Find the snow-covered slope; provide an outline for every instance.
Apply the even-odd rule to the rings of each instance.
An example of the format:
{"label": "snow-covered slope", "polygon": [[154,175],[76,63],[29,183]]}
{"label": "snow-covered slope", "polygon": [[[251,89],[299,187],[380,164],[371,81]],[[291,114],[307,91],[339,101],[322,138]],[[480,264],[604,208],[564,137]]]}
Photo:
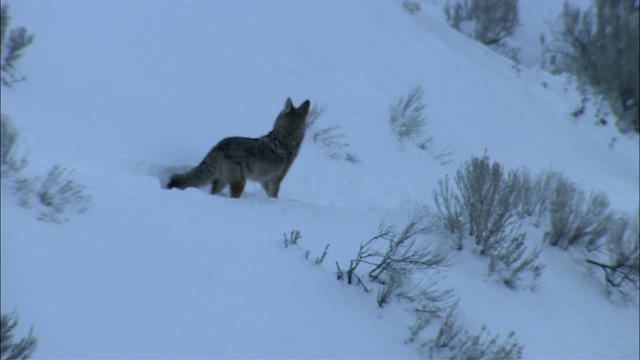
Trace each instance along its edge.
{"label": "snow-covered slope", "polygon": [[[346,264],[356,253],[360,243],[374,235],[380,220],[402,224],[416,203],[432,206],[431,193],[444,174],[452,174],[461,162],[484,152],[511,168],[526,166],[533,171],[549,168],[560,170],[587,190],[605,191],[616,210],[635,211],[638,206],[638,141],[587,120],[575,122],[569,115],[579,97],[564,85],[565,80],[526,66],[518,75],[509,61],[446,26],[438,2],[422,2],[423,11],[413,16],[402,9],[399,1],[120,1],[21,1],[10,4],[15,25],[25,26],[37,36],[19,66],[29,81],[2,91],[2,112],[10,115],[21,132],[20,148],[29,155],[25,175],[42,177],[55,162],[76,170],[74,177],[94,199],[88,212],[68,215],[70,222],[60,225],[38,221],[36,209],[23,209],[6,185],[2,190],[2,312],[18,309],[23,332],[33,322],[39,339],[38,357],[155,357],[172,358],[253,357],[410,358],[419,356],[415,345],[404,345],[413,316],[398,304],[379,309],[374,296],[335,280],[335,263]],[[486,276],[486,264],[468,253],[458,254],[442,285],[453,286],[461,299],[460,306],[471,329],[486,324],[493,334],[515,330],[527,358],[633,358],[638,356],[638,307],[612,304],[576,254],[545,248],[541,258],[546,267],[538,293],[509,291]],[[171,174],[198,163],[214,143],[227,136],[259,136],[267,133],[288,96],[298,106],[304,99],[329,106],[317,126],[339,124],[349,151],[361,160],[357,163],[331,159],[324,148],[308,138],[282,186],[279,199],[268,199],[257,184],[249,184],[241,200],[230,199],[227,192],[215,197],[197,189],[167,191],[163,188]],[[399,144],[389,129],[388,106],[415,84],[423,86],[434,153],[448,147],[455,150],[450,163],[443,166],[417,147]],[[300,248],[310,251],[311,260],[305,260],[301,249],[283,247],[281,234],[301,230]],[[329,252],[321,267],[312,263],[328,243]],[[543,233],[530,230],[528,241],[539,242]],[[522,8],[540,9],[530,0]]]}

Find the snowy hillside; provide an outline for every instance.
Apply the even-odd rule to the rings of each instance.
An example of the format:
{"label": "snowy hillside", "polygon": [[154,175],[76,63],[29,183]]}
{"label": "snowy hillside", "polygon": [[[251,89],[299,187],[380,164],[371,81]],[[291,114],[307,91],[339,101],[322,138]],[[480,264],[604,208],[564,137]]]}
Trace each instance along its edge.
{"label": "snowy hillside", "polygon": [[[564,78],[539,71],[532,48],[539,29],[559,11],[556,1],[522,0],[522,27],[513,40],[528,47],[519,74],[508,60],[450,28],[442,16],[442,1],[422,1],[422,11],[412,16],[396,1],[197,1],[193,0],[81,1],[22,0],[10,2],[13,25],[24,26],[37,37],[18,66],[28,81],[2,91],[2,111],[20,131],[19,152],[30,161],[21,176],[43,178],[55,163],[75,170],[73,177],[93,199],[85,213],[66,212],[64,224],[37,220],[43,206],[33,199],[31,208],[21,207],[10,178],[2,182],[2,314],[16,310],[20,316],[18,335],[26,334],[32,323],[39,342],[37,358],[415,358],[421,356],[418,343],[404,344],[415,318],[404,302],[393,302],[380,309],[375,294],[336,279],[336,262],[345,268],[363,243],[375,235],[381,221],[403,227],[411,213],[422,204],[433,209],[432,193],[439,179],[453,175],[461,163],[484,152],[510,169],[559,170],[586,190],[605,191],[613,209],[634,214],[639,204],[639,138],[622,136],[612,127],[595,126],[589,117],[576,121],[570,115],[580,98]],[[455,289],[467,329],[478,330],[484,323],[492,335],[515,332],[525,358],[639,358],[638,305],[608,300],[600,272],[585,266],[582,252],[545,246],[539,260],[546,266],[537,291],[510,290],[488,275],[486,262],[470,250],[452,253],[452,263],[439,285]],[[165,190],[170,176],[198,164],[214,144],[228,136],[257,137],[268,133],[288,96],[298,106],[306,99],[327,109],[316,125],[321,129],[337,124],[343,146],[325,147],[309,135],[282,185],[278,199],[269,199],[257,183],[249,183],[241,199],[208,195],[208,189]],[[428,152],[397,140],[389,126],[389,105],[418,85],[424,89],[429,135],[435,138]],[[540,245],[545,229],[526,226],[528,245]],[[300,230],[299,246],[284,247],[282,236]],[[449,245],[445,236],[430,234],[425,240]],[[321,265],[313,264],[329,243],[328,253]],[[436,321],[423,334],[426,338],[438,331]],[[433,158],[448,152],[446,165]]]}

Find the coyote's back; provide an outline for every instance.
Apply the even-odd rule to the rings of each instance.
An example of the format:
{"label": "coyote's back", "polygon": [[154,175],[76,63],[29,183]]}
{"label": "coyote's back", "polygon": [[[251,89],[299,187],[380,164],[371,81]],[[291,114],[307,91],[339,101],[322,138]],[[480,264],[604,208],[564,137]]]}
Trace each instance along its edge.
{"label": "coyote's back", "polygon": [[221,191],[229,184],[231,189],[231,197],[238,198],[243,192],[247,179],[260,182],[263,188],[270,197],[277,197],[279,192],[280,184],[290,168],[298,153],[304,137],[306,125],[305,121],[309,111],[310,103],[308,99],[298,108],[294,107],[290,98],[285,103],[284,108],[277,117],[272,131],[268,134],[259,138],[230,137],[222,140],[214,146],[198,166],[185,173],[174,175],[169,183],[167,188],[178,188],[197,187],[211,183],[211,193],[215,194]]}

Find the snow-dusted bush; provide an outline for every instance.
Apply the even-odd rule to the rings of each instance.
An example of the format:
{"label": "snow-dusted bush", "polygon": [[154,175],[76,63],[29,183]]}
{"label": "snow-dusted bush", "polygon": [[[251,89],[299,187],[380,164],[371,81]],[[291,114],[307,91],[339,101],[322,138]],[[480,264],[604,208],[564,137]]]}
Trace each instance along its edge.
{"label": "snow-dusted bush", "polygon": [[285,232],[283,235],[283,241],[285,248],[289,247],[291,245],[298,245],[298,241],[301,237],[301,233],[298,229],[293,229],[288,236]]}
{"label": "snow-dusted bush", "polygon": [[30,45],[34,39],[34,35],[28,33],[27,29],[23,27],[14,28],[9,30],[9,26],[11,19],[9,15],[9,7],[6,3],[1,5],[0,10],[0,47],[2,51],[1,74],[1,82],[3,86],[10,87],[16,83],[25,80],[25,77],[17,74],[16,67],[17,63],[23,55],[24,49]]}
{"label": "snow-dusted bush", "polygon": [[306,119],[306,129],[308,130],[314,128],[318,119],[323,116],[326,112],[328,107],[328,104],[323,104],[319,106],[315,103],[314,103],[309,111],[309,112]]}
{"label": "snow-dusted bush", "polygon": [[28,165],[26,158],[18,155],[18,144],[19,132],[12,125],[8,116],[2,113],[1,126],[1,164],[0,171],[2,179],[11,177],[11,180],[5,182],[8,188],[19,197],[19,205],[25,207],[30,207],[30,200],[35,190],[36,179],[25,177],[18,174]]}
{"label": "snow-dusted bush", "polygon": [[3,178],[12,177],[8,184],[8,188],[12,190],[19,198],[19,204],[24,207],[30,208],[34,193],[42,205],[46,206],[48,210],[42,212],[38,219],[60,223],[64,220],[62,214],[67,210],[72,210],[83,213],[88,207],[92,197],[84,193],[85,187],[71,178],[72,172],[59,165],[54,166],[43,180],[38,177],[25,177],[21,176],[13,177],[24,169],[27,164],[26,158],[19,158],[16,151],[18,139],[18,132],[11,124],[8,117],[3,114],[1,125],[1,170]]}
{"label": "snow-dusted bush", "polygon": [[51,211],[43,213],[40,218],[41,220],[58,222],[62,222],[61,215],[68,210],[72,210],[80,213],[86,211],[91,200],[91,196],[84,193],[85,187],[75,181],[72,177],[73,172],[59,165],[55,165],[51,169],[41,184],[37,194],[38,198],[42,204],[50,208]]}
{"label": "snow-dusted bush", "polygon": [[[301,232],[296,229],[289,231],[289,234],[283,232],[283,243],[285,248],[288,248],[289,246],[294,245],[300,250],[302,250],[299,244],[299,240],[301,239]],[[314,263],[321,266],[327,255],[330,245],[331,244],[327,244],[324,249],[321,255],[315,258]],[[303,254],[305,259],[309,261],[311,254],[311,250],[304,250]]]}
{"label": "snow-dusted bush", "polygon": [[409,141],[419,148],[426,151],[437,162],[442,165],[450,163],[456,151],[450,146],[445,146],[438,150],[433,147],[434,137],[428,134],[429,130],[427,128],[429,122],[424,112],[426,105],[423,100],[424,92],[421,85],[410,87],[406,96],[401,96],[396,102],[389,105],[389,119],[391,130],[400,143],[404,144],[405,141]]}
{"label": "snow-dusted bush", "polygon": [[520,189],[514,196],[514,201],[516,205],[515,209],[516,213],[520,219],[533,216],[536,211],[537,206],[535,193],[534,191],[535,181],[528,168],[522,168],[518,170],[518,174],[520,183]]}
{"label": "snow-dusted bush", "polygon": [[441,321],[436,337],[422,345],[429,344],[432,352],[437,353],[443,349],[449,348],[453,346],[454,342],[464,330],[464,328],[460,321],[461,315],[457,307],[457,303],[455,305],[448,309]]}
{"label": "snow-dusted bush", "polygon": [[444,181],[440,179],[438,182],[439,189],[432,192],[433,199],[442,220],[442,224],[446,235],[452,239],[456,250],[462,250],[463,246],[462,242],[464,234],[464,226],[462,210],[458,204],[459,200],[451,191],[449,185],[449,179],[448,175],[445,175]]}
{"label": "snow-dusted bush", "polygon": [[464,215],[470,237],[474,236],[477,245],[481,246],[480,255],[488,253],[495,244],[494,238],[504,231],[518,219],[515,210],[515,195],[519,190],[519,178],[515,171],[509,171],[506,175],[502,165],[497,162],[490,163],[489,156],[485,153],[481,158],[474,157],[458,168],[454,180],[459,194],[454,195],[457,207]]}
{"label": "snow-dusted bush", "polygon": [[520,232],[512,228],[508,233],[502,232],[493,240],[495,243],[488,254],[489,260],[489,272],[498,275],[506,286],[512,289],[523,286],[532,290],[536,289],[538,281],[542,274],[544,267],[538,260],[539,255],[542,249],[540,246],[529,252],[524,242],[526,235],[524,232]]}
{"label": "snow-dusted bush", "polygon": [[542,39],[544,50],[544,64],[554,73],[566,72],[576,78],[581,91],[585,92],[584,87],[589,86],[595,93],[607,101],[610,109],[618,118],[616,125],[621,132],[640,131],[640,85],[638,81],[639,75],[639,9],[637,0],[595,0],[593,7],[583,11],[565,1],[563,11],[558,20],[551,25],[552,40],[547,43]]}
{"label": "snow-dusted bush", "polygon": [[435,278],[428,283],[421,285],[420,290],[410,297],[404,296],[402,290],[398,292],[398,298],[405,300],[409,300],[414,305],[412,309],[415,316],[414,324],[410,328],[410,335],[405,342],[408,343],[414,342],[425,328],[429,326],[435,319],[442,318],[445,313],[450,309],[456,306],[459,300],[452,288],[442,288],[439,284],[439,279]]}
{"label": "snow-dusted bush", "polygon": [[324,249],[323,252],[319,258],[318,256],[315,260],[315,264],[317,265],[321,265],[323,262],[325,258],[328,253],[328,250],[330,246],[330,244],[327,244]]}
{"label": "snow-dusted bush", "polygon": [[319,130],[314,132],[313,137],[314,142],[315,142],[329,148],[333,147],[338,148],[343,148],[349,145],[342,140],[347,137],[345,133],[339,132],[340,127],[337,123],[330,126]]}
{"label": "snow-dusted bush", "polygon": [[405,285],[404,283],[407,278],[402,274],[391,272],[384,276],[386,277],[382,280],[381,285],[378,289],[377,295],[376,299],[379,307],[382,307],[389,302],[392,296],[400,292]]}
{"label": "snow-dusted bush", "polygon": [[1,166],[1,174],[3,178],[11,176],[22,170],[26,165],[27,163],[25,158],[19,158],[16,152],[18,143],[19,133],[13,126],[8,116],[2,113],[1,118],[0,146],[1,150],[0,154]]}
{"label": "snow-dusted bush", "polygon": [[524,346],[519,344],[514,331],[510,332],[505,340],[500,343],[498,334],[492,337],[484,324],[478,332],[474,332],[464,329],[464,326],[460,324],[460,316],[456,306],[451,307],[442,320],[436,337],[424,343],[423,347],[427,349],[430,359],[498,359],[502,360],[521,359]]}
{"label": "snow-dusted bush", "polygon": [[603,271],[607,289],[610,294],[615,290],[625,299],[632,299],[636,296],[639,288],[640,272],[640,254],[639,250],[640,236],[640,229],[638,215],[637,213],[634,219],[624,215],[619,215],[612,220],[609,230],[605,238],[606,250],[608,261],[598,261],[591,259],[586,259],[587,263],[600,267]]}
{"label": "snow-dusted bush", "polygon": [[347,282],[350,284],[357,280],[364,286],[363,282],[356,272],[360,265],[365,264],[368,268],[368,276],[370,280],[383,283],[389,279],[388,274],[407,276],[419,272],[446,267],[449,263],[447,251],[439,247],[431,245],[419,236],[435,231],[436,227],[436,219],[425,209],[416,212],[401,231],[397,231],[396,226],[381,224],[378,230],[378,234],[369,240],[361,244],[355,259],[350,260],[349,267],[346,272]]}
{"label": "snow-dusted bush", "polygon": [[455,155],[456,151],[456,150],[449,145],[446,146],[440,150],[432,154],[434,160],[436,160],[440,165],[444,165],[448,164],[453,161],[453,156]]}
{"label": "snow-dusted bush", "polygon": [[[424,274],[441,270],[450,265],[447,251],[438,246],[434,246],[426,241],[423,235],[437,231],[437,219],[427,209],[423,208],[414,213],[402,230],[397,231],[395,226],[381,224],[378,230],[378,234],[367,241],[361,244],[356,257],[350,261],[345,272],[336,261],[338,271],[337,276],[338,280],[346,279],[348,284],[355,284],[362,287],[365,291],[370,292],[369,281],[378,286],[377,302],[380,307],[387,303],[392,296],[400,300],[414,304],[414,311],[425,316],[436,313],[448,303],[452,295],[452,290],[437,288],[438,278],[431,274],[431,281],[426,284],[420,280],[416,281],[415,274]],[[363,280],[359,272],[364,266],[368,272],[368,281]]]}
{"label": "snow-dusted bush", "polygon": [[[440,277],[437,272],[449,266],[448,252],[439,247],[428,244],[422,235],[435,232],[437,219],[428,210],[423,208],[414,213],[401,231],[396,231],[395,226],[381,225],[376,236],[361,245],[356,258],[351,260],[347,272],[343,272],[338,264],[338,279],[347,278],[348,283],[355,283],[363,287],[368,293],[369,287],[356,271],[361,265],[367,268],[369,281],[378,286],[377,300],[378,306],[384,307],[392,298],[409,305],[416,318],[407,342],[413,342],[421,331],[428,326],[432,319],[438,316],[456,301],[452,288],[440,288],[439,283]],[[429,280],[424,282],[427,273]]]}
{"label": "snow-dusted bush", "polygon": [[38,342],[37,338],[33,335],[33,325],[31,328],[26,338],[21,338],[18,342],[14,341],[15,335],[15,330],[19,323],[17,314],[13,315],[9,314],[2,314],[1,318],[0,335],[0,352],[2,360],[26,359],[30,359],[37,347]]}
{"label": "snow-dusted bush", "polygon": [[524,241],[526,233],[520,233],[517,225],[520,221],[519,216],[527,211],[534,212],[541,202],[534,194],[534,186],[528,173],[524,173],[527,180],[523,181],[516,171],[505,172],[503,166],[496,162],[491,163],[487,154],[480,158],[474,157],[459,167],[454,178],[455,190],[450,188],[448,176],[438,182],[439,188],[433,191],[433,198],[440,215],[445,234],[452,238],[456,249],[462,250],[465,234],[474,237],[480,249],[480,255],[489,258],[489,273],[497,275],[510,288],[520,287],[525,280],[529,280],[527,286],[534,289],[538,279],[542,273],[543,265],[537,261],[541,247],[528,252]]}
{"label": "snow-dusted bush", "polygon": [[463,1],[454,1],[453,8],[448,0],[444,7],[444,10],[447,21],[451,26],[460,30],[462,22],[472,22],[474,27],[473,36],[475,39],[487,45],[499,44],[506,38],[512,35],[519,23],[518,4],[518,0],[465,0]]}
{"label": "snow-dusted bush", "polygon": [[545,235],[550,245],[566,249],[572,245],[582,245],[591,251],[599,248],[601,239],[607,234],[608,226],[612,219],[612,215],[609,209],[609,205],[606,195],[600,192],[591,192],[587,198],[585,191],[581,190],[572,182],[563,177],[557,179],[553,192],[553,197],[550,202],[549,213],[550,230]]}
{"label": "snow-dusted bush", "polygon": [[520,190],[516,195],[517,208],[516,210],[520,218],[530,217],[539,219],[547,217],[556,184],[560,181],[564,181],[565,177],[560,172],[551,170],[544,170],[533,176],[527,168],[523,168],[518,171],[520,179]]}
{"label": "snow-dusted bush", "polygon": [[414,144],[422,149],[427,149],[431,144],[434,138],[425,136],[428,121],[424,113],[426,106],[423,100],[424,92],[421,86],[417,85],[410,88],[406,97],[402,96],[393,104],[389,106],[390,115],[389,119],[392,130],[400,142],[407,140],[412,141]]}
{"label": "snow-dusted bush", "polygon": [[407,11],[412,15],[422,10],[420,4],[414,1],[404,0],[402,3],[403,8]]}
{"label": "snow-dusted bush", "polygon": [[443,9],[446,19],[450,26],[457,30],[460,30],[460,26],[463,21],[469,21],[470,17],[467,15],[465,10],[468,9],[469,5],[468,0],[464,0],[464,2],[454,1],[453,8],[449,1],[446,2]]}
{"label": "snow-dusted bush", "polygon": [[322,128],[318,128],[317,123],[318,119],[325,115],[328,105],[324,103],[320,106],[313,104],[306,119],[307,134],[309,134],[315,143],[325,148],[329,157],[336,160],[344,160],[353,163],[361,162],[358,156],[352,153],[343,150],[350,145],[345,140],[347,136],[344,132],[341,131],[341,127],[337,122],[330,126]]}

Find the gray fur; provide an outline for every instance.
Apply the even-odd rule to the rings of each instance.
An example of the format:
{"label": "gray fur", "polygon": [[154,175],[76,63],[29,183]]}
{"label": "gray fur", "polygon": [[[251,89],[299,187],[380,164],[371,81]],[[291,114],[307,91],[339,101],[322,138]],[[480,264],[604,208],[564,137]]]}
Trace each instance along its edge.
{"label": "gray fur", "polygon": [[169,183],[168,188],[174,188],[184,189],[188,187],[197,187],[212,183],[211,193],[215,194],[221,191],[229,184],[231,188],[231,196],[237,198],[242,194],[247,180],[260,182],[266,193],[271,197],[277,197],[279,192],[280,184],[290,168],[298,153],[303,140],[306,126],[305,121],[309,111],[310,103],[308,99],[298,108],[294,107],[290,98],[288,98],[283,109],[276,119],[273,129],[270,133],[259,138],[232,137],[223,139],[212,149],[198,166],[183,174],[175,174]]}

